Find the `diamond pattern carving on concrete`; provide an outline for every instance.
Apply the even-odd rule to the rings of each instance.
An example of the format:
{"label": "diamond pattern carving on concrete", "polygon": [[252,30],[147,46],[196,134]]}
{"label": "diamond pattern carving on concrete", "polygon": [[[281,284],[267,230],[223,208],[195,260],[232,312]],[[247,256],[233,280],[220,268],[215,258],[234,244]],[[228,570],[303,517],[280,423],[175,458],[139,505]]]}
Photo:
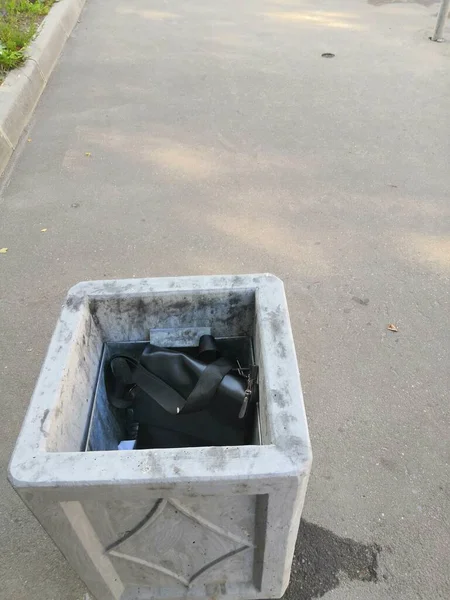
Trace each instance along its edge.
{"label": "diamond pattern carving on concrete", "polygon": [[204,573],[222,561],[254,547],[252,543],[245,539],[227,531],[184,506],[174,499],[159,499],[149,513],[126,534],[105,549],[105,553],[120,559],[141,565],[170,577],[188,588]]}

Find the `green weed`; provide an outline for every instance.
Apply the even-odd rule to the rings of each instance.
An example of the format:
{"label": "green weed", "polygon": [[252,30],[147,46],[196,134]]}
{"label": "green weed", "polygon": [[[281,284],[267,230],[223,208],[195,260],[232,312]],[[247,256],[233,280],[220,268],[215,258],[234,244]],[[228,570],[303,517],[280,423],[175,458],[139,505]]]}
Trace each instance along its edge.
{"label": "green weed", "polygon": [[0,0],[0,6],[7,14],[12,15],[16,14],[43,15],[47,14],[53,2],[48,0]]}
{"label": "green weed", "polygon": [[33,38],[42,19],[48,12],[55,0],[0,0],[0,84],[8,71],[21,65],[24,61],[26,57],[26,47]]}

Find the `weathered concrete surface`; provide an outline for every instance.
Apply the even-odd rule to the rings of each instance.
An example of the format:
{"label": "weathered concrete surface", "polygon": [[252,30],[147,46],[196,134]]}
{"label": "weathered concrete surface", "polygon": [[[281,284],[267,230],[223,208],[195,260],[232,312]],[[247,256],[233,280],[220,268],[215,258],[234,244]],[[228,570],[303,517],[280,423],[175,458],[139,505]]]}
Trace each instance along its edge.
{"label": "weathered concrete surface", "polygon": [[[324,593],[327,600],[402,600],[449,598],[450,583],[446,560],[449,550],[448,398],[450,233],[448,199],[450,45],[429,43],[438,4],[389,3],[377,6],[354,0],[316,3],[291,0],[211,2],[154,1],[90,0],[37,109],[35,123],[3,193],[0,208],[0,247],[10,248],[0,259],[1,302],[0,327],[2,437],[0,441],[3,473],[0,526],[3,548],[0,597],[18,600],[84,600],[84,589],[6,483],[6,466],[67,288],[77,281],[94,278],[271,271],[285,280],[300,365],[315,458],[305,511],[304,547],[300,553],[288,600],[307,600]],[[397,334],[385,330],[390,322],[397,324]],[[323,52],[336,53],[333,59],[320,58]]]}
{"label": "weathered concrete surface", "polygon": [[[82,282],[71,289],[55,330],[8,470],[11,483],[98,600],[178,599],[202,600],[216,595],[226,600],[280,598],[287,589],[312,458],[295,350],[283,283],[271,274],[258,275],[151,278]],[[208,326],[217,337],[251,335],[254,340],[254,356],[259,368],[259,389],[260,441],[241,447],[179,448],[124,452],[84,452],[92,399],[104,341],[121,342],[146,339],[153,326],[183,328],[191,324]],[[101,438],[113,438],[117,450],[117,422]],[[95,450],[110,450],[108,443]],[[105,380],[96,388],[105,390]]]}

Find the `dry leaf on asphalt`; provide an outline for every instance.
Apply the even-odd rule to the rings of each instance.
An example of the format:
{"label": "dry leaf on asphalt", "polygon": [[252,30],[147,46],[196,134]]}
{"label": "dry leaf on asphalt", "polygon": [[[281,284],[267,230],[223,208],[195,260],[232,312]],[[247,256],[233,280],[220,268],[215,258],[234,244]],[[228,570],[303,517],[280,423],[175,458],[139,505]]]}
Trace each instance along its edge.
{"label": "dry leaf on asphalt", "polygon": [[86,157],[90,157],[91,156],[91,152],[86,152],[85,155]]}
{"label": "dry leaf on asphalt", "polygon": [[398,327],[397,329],[396,325],[391,323],[392,324],[388,324],[387,329],[393,332],[398,332]]}

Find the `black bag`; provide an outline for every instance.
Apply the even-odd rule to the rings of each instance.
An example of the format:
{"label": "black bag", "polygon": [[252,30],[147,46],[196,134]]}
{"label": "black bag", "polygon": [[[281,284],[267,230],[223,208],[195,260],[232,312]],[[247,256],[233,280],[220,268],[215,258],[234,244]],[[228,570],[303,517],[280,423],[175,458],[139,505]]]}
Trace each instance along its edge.
{"label": "black bag", "polygon": [[131,355],[123,354],[113,355],[105,366],[105,382],[109,402],[117,409],[133,409],[133,420],[138,424],[136,448],[168,448],[202,446],[241,445],[251,443],[257,392],[256,386],[257,368],[251,367],[245,377],[242,368],[235,368],[231,362],[224,358],[217,358],[213,336],[202,336],[197,357],[190,356],[184,352],[161,348],[148,343],[138,360]]}

